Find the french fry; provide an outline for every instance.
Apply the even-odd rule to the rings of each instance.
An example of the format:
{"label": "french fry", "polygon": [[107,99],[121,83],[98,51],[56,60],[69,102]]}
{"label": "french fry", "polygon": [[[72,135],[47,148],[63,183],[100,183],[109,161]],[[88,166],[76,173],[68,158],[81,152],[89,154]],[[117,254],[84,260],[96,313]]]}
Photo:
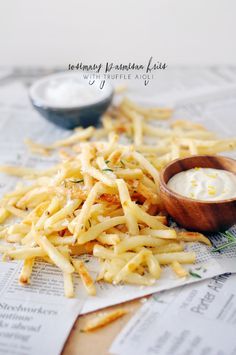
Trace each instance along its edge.
{"label": "french fry", "polygon": [[155,256],[161,265],[165,265],[170,264],[174,261],[176,261],[182,264],[190,264],[195,263],[196,259],[196,254],[192,252],[177,252],[175,253],[170,253],[156,254]]}
{"label": "french fry", "polygon": [[89,218],[90,218],[91,208],[95,201],[98,195],[102,188],[102,186],[100,182],[97,182],[93,187],[89,193],[87,198],[82,207],[80,211],[80,213],[74,220],[75,228],[74,233],[77,237],[81,231],[85,229],[85,226]]}
{"label": "french fry", "polygon": [[138,234],[139,230],[136,218],[135,217],[132,213],[131,214],[129,208],[127,205],[128,202],[132,202],[131,201],[128,189],[123,179],[117,179],[116,181],[119,193],[120,199],[124,213],[126,220],[129,233],[132,235]]}
{"label": "french fry", "polygon": [[29,284],[30,282],[30,278],[32,271],[34,263],[34,258],[28,258],[30,259],[25,259],[24,262],[19,278],[19,282],[22,284]]}
{"label": "french fry", "polygon": [[[73,278],[73,274],[70,272],[63,271],[64,289],[64,293],[67,298],[71,298],[74,297],[74,291]],[[60,251],[64,257],[68,260],[70,260],[70,255],[68,250],[60,250]]]}
{"label": "french fry", "polygon": [[143,126],[144,132],[144,133],[148,135],[148,136],[152,136],[160,138],[164,138],[169,137],[173,138],[177,136],[177,133],[172,130],[164,128],[158,127],[153,127],[153,125],[150,125],[146,123],[145,122]]}
{"label": "french fry", "polygon": [[158,195],[152,190],[147,187],[141,182],[139,182],[137,189],[138,192],[142,195],[149,201],[153,204],[157,204],[156,205],[160,203],[160,199]]}
{"label": "french fry", "polygon": [[56,223],[74,212],[75,209],[80,205],[81,201],[82,200],[77,199],[71,202],[70,202],[63,208],[47,219],[44,224],[44,229],[48,229],[53,227],[52,226],[56,224]]}
{"label": "french fry", "polygon": [[169,125],[173,128],[183,128],[189,130],[195,129],[200,130],[205,130],[205,127],[203,125],[189,121],[185,120],[181,119],[183,120],[176,120]]}
{"label": "french fry", "polygon": [[131,201],[127,201],[127,206],[129,207],[131,214],[133,214],[139,221],[143,222],[149,226],[149,227],[157,229],[169,229],[165,225],[158,221],[156,217],[150,215],[141,209],[138,205]]}
{"label": "french fry", "polygon": [[16,187],[16,189],[14,191],[6,193],[5,196],[5,198],[9,199],[13,197],[17,197],[18,198],[23,195],[29,191],[33,189],[38,185],[34,184],[30,186],[24,186]]}
{"label": "french fry", "polygon": [[44,228],[45,223],[48,218],[49,220],[49,216],[53,215],[55,213],[60,209],[61,205],[62,199],[60,199],[56,196],[55,196],[50,203],[46,208],[43,213],[38,220],[36,224],[36,229]]}
{"label": "french fry", "polygon": [[84,285],[89,295],[93,296],[96,295],[96,289],[94,283],[94,282],[87,269],[82,261],[77,260],[73,259],[73,264],[75,268],[75,269],[81,278]]}
{"label": "french fry", "polygon": [[167,245],[169,243],[168,241],[149,236],[133,236],[121,241],[119,244],[114,247],[115,254],[119,254],[123,253],[128,250],[133,250],[138,247],[144,247],[142,246],[149,247],[159,247],[163,245]]}
{"label": "french fry", "polygon": [[111,259],[115,257],[115,255],[113,251],[108,248],[106,248],[100,245],[96,244],[93,249],[93,255],[100,258],[108,259],[112,258]]}
{"label": "french fry", "polygon": [[178,261],[173,261],[171,264],[171,266],[173,270],[179,278],[180,277],[184,277],[188,276],[188,273]]}
{"label": "french fry", "polygon": [[92,254],[93,252],[94,244],[95,246],[96,242],[88,242],[82,245],[75,244],[73,245],[69,245],[69,248],[72,255],[77,255],[77,256],[85,254]]}
{"label": "french fry", "polygon": [[202,234],[197,232],[180,232],[178,233],[177,234],[177,239],[180,240],[188,242],[200,242],[205,244],[209,246],[211,246],[212,245],[209,239]]}
{"label": "french fry", "polygon": [[154,192],[156,192],[156,186],[155,184],[148,176],[144,175],[142,179],[142,182],[145,186],[149,188]]}
{"label": "french fry", "polygon": [[104,276],[107,269],[109,265],[109,263],[107,259],[105,262],[104,260],[101,264],[100,262],[100,269],[96,279],[96,281],[100,281],[104,279]]}
{"label": "french fry", "polygon": [[6,241],[10,243],[20,243],[22,238],[22,235],[20,234],[8,234],[5,238]]}
{"label": "french fry", "polygon": [[149,271],[152,276],[156,279],[160,278],[161,272],[161,268],[159,263],[157,259],[153,254],[150,254],[146,256],[146,260]]}
{"label": "french fry", "polygon": [[14,216],[21,218],[23,218],[27,215],[27,211],[23,210],[20,209],[13,206],[8,206],[10,205],[6,206],[6,211],[13,215]]}
{"label": "french fry", "polygon": [[98,156],[96,160],[96,162],[98,166],[101,171],[105,171],[109,177],[110,176],[112,179],[116,179],[116,175],[113,171],[108,165],[109,160],[105,161],[104,157],[102,156]]}
{"label": "french fry", "polygon": [[64,272],[63,271],[64,287],[64,293],[66,297],[70,298],[74,297],[74,290],[73,281],[73,277],[72,273]]}
{"label": "french fry", "polygon": [[38,187],[32,190],[31,190],[22,197],[17,203],[17,207],[20,208],[33,208],[44,202],[46,199],[47,201],[49,196],[54,194],[54,189],[51,187]]}
{"label": "french fry", "polygon": [[133,252],[125,252],[121,254],[117,255],[114,251],[108,248],[106,248],[100,245],[96,244],[93,249],[93,255],[99,258],[106,259],[111,259],[109,260],[116,259],[123,259],[127,261],[131,259],[131,258],[135,256],[135,253]]}
{"label": "french fry", "polygon": [[95,239],[102,233],[110,228],[111,228],[118,225],[123,224],[127,221],[126,220],[124,216],[120,216],[122,217],[114,217],[109,219],[90,228],[87,232],[80,234],[79,238],[78,239],[78,244],[83,244],[87,242]]}
{"label": "french fry", "polygon": [[74,270],[73,266],[71,264],[67,258],[61,254],[58,250],[44,235],[39,235],[35,230],[34,234],[34,238],[37,243],[45,252],[55,264],[56,265],[64,272],[68,273],[72,273]]}
{"label": "french fry", "polygon": [[10,175],[11,175],[19,177],[23,177],[29,175],[34,175],[36,171],[37,170],[29,168],[23,167],[11,166],[5,165],[1,165],[0,168],[0,172]]}
{"label": "french fry", "polygon": [[168,108],[145,108],[141,107],[134,103],[130,100],[126,98],[125,97],[122,104],[127,106],[133,110],[141,114],[146,118],[152,118],[161,119],[159,120],[167,119],[171,116],[172,112],[172,110]]}
{"label": "french fry", "polygon": [[[180,157],[180,147],[178,146],[179,145],[173,142],[171,145],[171,159],[174,160]],[[196,150],[195,149],[193,153],[191,152],[193,154],[197,154]],[[192,147],[195,148],[194,144]]]}
{"label": "french fry", "polygon": [[55,142],[50,148],[54,148],[63,147],[69,146],[79,142],[82,141],[86,140],[91,137],[94,131],[94,127],[89,127],[83,130],[77,131],[72,135],[69,137],[59,141]]}
{"label": "french fry", "polygon": [[141,179],[143,178],[143,174],[142,170],[138,168],[133,168],[135,169],[117,169],[116,172],[117,177],[124,179]]}
{"label": "french fry", "polygon": [[83,329],[84,332],[88,332],[93,331],[97,329],[105,326],[109,324],[119,318],[125,315],[128,312],[124,309],[120,308],[113,311],[109,311],[100,313],[90,320]]}
{"label": "french fry", "polygon": [[158,172],[152,164],[139,153],[135,152],[132,155],[134,159],[138,161],[141,167],[143,167],[153,178],[155,182],[157,190],[158,193],[159,191],[159,174]]}
{"label": "french fry", "polygon": [[59,237],[61,236],[51,235],[53,236],[49,236],[48,239],[52,244],[57,246],[60,245],[65,245],[70,246],[76,243],[76,237],[74,236],[67,236]]}
{"label": "french fry", "polygon": [[43,257],[47,255],[47,253],[40,247],[23,247],[19,248],[5,251],[5,255],[13,259],[20,260],[28,259],[38,257]]}
{"label": "french fry", "polygon": [[34,239],[33,234],[31,229],[29,232],[29,233],[26,234],[21,240],[21,244],[26,246],[33,247],[37,245],[37,244]]}
{"label": "french fry", "polygon": [[[143,142],[143,116],[134,111],[130,110],[129,111],[128,113],[133,123],[134,137],[134,144],[138,146],[142,144]],[[126,111],[127,113],[127,108]]]}
{"label": "french fry", "polygon": [[127,262],[127,263],[117,274],[114,278],[113,282],[114,282],[115,285],[125,278],[125,276],[137,269],[140,264],[145,260],[145,256],[146,258],[150,253],[151,252],[145,249],[143,249],[131,259]]}
{"label": "french fry", "polygon": [[115,179],[111,178],[110,176],[106,175],[97,169],[93,167],[89,167],[86,171],[86,173],[87,173],[95,179],[100,181],[106,185],[111,187],[115,186]]}
{"label": "french fry", "polygon": [[124,277],[124,281],[127,283],[131,284],[147,286],[151,286],[155,284],[156,281],[157,280],[149,275],[144,275],[142,276],[138,273],[130,273]]}
{"label": "french fry", "polygon": [[38,220],[42,215],[48,206],[49,206],[50,202],[48,200],[41,203],[31,211],[23,218],[22,223],[25,224],[30,225],[30,226]]}
{"label": "french fry", "polygon": [[29,232],[31,228],[29,227],[31,226],[21,223],[17,223],[13,225],[12,225],[7,228],[8,234],[13,234],[18,233],[22,235],[24,235]]}
{"label": "french fry", "polygon": [[47,147],[38,143],[33,142],[31,139],[25,139],[24,142],[28,148],[29,148],[32,153],[34,153],[47,156],[50,154],[51,150],[51,148],[49,147]]}
{"label": "french fry", "polygon": [[117,234],[104,234],[106,233],[99,235],[97,238],[97,239],[101,244],[110,245],[117,245],[120,241],[119,235]]}
{"label": "french fry", "polygon": [[166,245],[158,246],[152,249],[152,250],[154,254],[171,253],[175,252],[184,251],[184,245],[180,243],[174,243],[174,242]]}
{"label": "french fry", "polygon": [[10,216],[10,212],[5,209],[4,207],[0,207],[0,223],[6,222],[4,221]]}
{"label": "french fry", "polygon": [[163,229],[159,230],[147,228],[141,230],[141,234],[146,235],[150,235],[150,236],[159,238],[164,239],[169,239],[174,240],[172,239],[177,239],[177,235],[175,230],[170,228],[168,229]]}

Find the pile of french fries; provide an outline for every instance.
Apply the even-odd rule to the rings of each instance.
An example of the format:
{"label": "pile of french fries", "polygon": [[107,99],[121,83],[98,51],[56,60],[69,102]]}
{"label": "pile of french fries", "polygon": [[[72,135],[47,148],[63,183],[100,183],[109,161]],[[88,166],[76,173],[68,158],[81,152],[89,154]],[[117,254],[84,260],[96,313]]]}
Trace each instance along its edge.
{"label": "pile of french fries", "polygon": [[[183,120],[170,121],[167,129],[151,122],[170,119],[172,113],[171,109],[157,108],[148,109],[138,106],[126,98],[119,105],[111,107],[102,117],[102,128],[89,127],[85,129],[77,128],[70,137],[45,146],[27,139],[26,143],[32,152],[47,155],[57,150],[61,162],[47,170],[41,171],[24,167],[0,166],[0,172],[24,178],[17,185],[14,191],[8,192],[0,202],[0,221],[1,225],[0,236],[4,242],[0,246],[0,251],[3,255],[3,260],[23,260],[23,266],[19,278],[20,283],[29,284],[32,271],[35,261],[43,260],[60,268],[63,274],[65,295],[72,298],[74,294],[73,273],[78,273],[89,295],[96,295],[95,280],[91,276],[85,264],[78,256],[90,253],[100,261],[100,269],[96,281],[103,281],[116,284],[123,283],[142,285],[152,285],[161,277],[163,267],[170,266],[178,277],[188,277],[188,270],[182,265],[196,262],[196,253],[185,251],[185,244],[189,242],[200,242],[210,245],[210,240],[200,233],[185,232],[169,227],[166,213],[159,195],[159,172],[170,160],[195,154],[211,154],[236,149],[236,139],[219,139],[201,125]],[[122,136],[129,144],[122,144]]]}

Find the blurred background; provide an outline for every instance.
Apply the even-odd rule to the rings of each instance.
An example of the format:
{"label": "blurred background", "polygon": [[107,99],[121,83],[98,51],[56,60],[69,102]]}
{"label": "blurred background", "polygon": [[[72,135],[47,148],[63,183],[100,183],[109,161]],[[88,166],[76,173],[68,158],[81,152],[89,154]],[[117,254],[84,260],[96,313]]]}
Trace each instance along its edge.
{"label": "blurred background", "polygon": [[144,62],[151,56],[160,61],[164,61],[172,65],[234,65],[236,61],[236,23],[235,19],[236,9],[236,4],[235,0],[125,0],[102,0],[98,1],[86,0],[42,0],[38,1],[26,0],[9,0],[0,2],[0,42],[1,46],[0,65],[7,66],[32,66],[36,65],[55,66],[63,66],[80,61],[91,63],[102,61],[110,61],[125,62],[129,61]]}

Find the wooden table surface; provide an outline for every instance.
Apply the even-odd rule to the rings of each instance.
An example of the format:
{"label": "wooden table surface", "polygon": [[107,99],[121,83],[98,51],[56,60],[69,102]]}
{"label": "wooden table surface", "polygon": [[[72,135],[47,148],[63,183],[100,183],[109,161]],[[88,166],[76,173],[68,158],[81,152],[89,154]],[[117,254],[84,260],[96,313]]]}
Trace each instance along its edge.
{"label": "wooden table surface", "polygon": [[102,328],[92,332],[85,333],[81,331],[88,320],[95,316],[100,311],[91,313],[83,316],[80,316],[75,323],[68,338],[63,350],[62,355],[107,355],[110,353],[108,351],[113,341],[125,325],[134,314],[142,305],[142,299],[132,301],[128,302],[101,310],[102,311],[107,310],[113,310],[117,308],[123,308],[127,310],[127,314],[113,322]]}

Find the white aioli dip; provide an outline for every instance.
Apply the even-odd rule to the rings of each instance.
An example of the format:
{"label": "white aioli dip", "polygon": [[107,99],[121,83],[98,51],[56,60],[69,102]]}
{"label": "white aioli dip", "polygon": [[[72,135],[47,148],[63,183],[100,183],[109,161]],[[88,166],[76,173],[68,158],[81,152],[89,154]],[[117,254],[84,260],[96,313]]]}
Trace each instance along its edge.
{"label": "white aioli dip", "polygon": [[97,84],[90,85],[84,80],[80,79],[70,78],[60,78],[60,80],[51,80],[47,85],[45,89],[45,98],[49,104],[54,106],[61,107],[65,107],[80,106],[98,102],[106,97],[104,94],[104,90],[99,89]]}
{"label": "white aioli dip", "polygon": [[30,96],[37,105],[55,109],[78,109],[84,106],[89,106],[110,98],[113,93],[112,85],[107,81],[103,84],[103,80],[97,79],[90,81],[88,77],[91,74],[84,74],[80,72],[61,72],[46,76],[36,81],[30,88]]}
{"label": "white aioli dip", "polygon": [[224,170],[208,168],[193,168],[179,173],[175,175],[168,181],[167,185],[170,189],[179,194],[190,198],[199,200],[208,201],[216,201],[234,198],[236,197],[236,175],[231,172]]}

